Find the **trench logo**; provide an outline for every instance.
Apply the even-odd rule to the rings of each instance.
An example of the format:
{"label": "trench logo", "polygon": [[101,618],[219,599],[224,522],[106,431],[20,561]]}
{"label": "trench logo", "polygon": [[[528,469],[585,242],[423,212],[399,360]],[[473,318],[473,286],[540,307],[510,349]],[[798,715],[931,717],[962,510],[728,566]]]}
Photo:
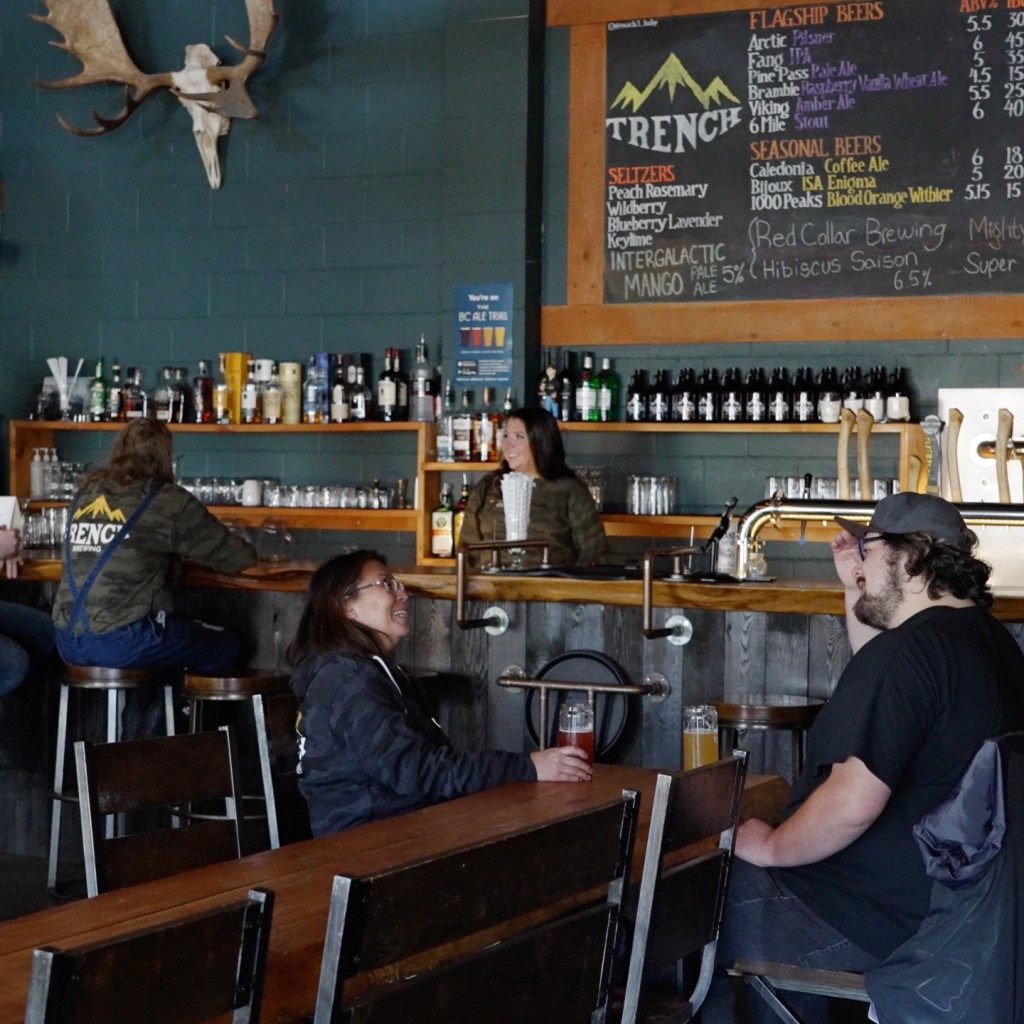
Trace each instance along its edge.
{"label": "trench logo", "polygon": [[[718,74],[703,88],[675,54],[671,53],[642,90],[629,80],[623,84],[611,105],[605,126],[613,139],[633,147],[654,152],[681,153],[713,141],[740,123],[743,104]],[[667,95],[669,103],[675,103],[677,91],[685,98],[695,99],[702,109],[685,113],[646,115],[639,113],[652,97]],[[615,115],[617,110],[632,111],[624,115]]]}
{"label": "trench logo", "polygon": [[[124,513],[120,509],[112,510],[104,496],[100,495],[87,505],[75,511],[69,529],[69,540],[73,551],[77,553],[88,552],[98,553],[117,536],[126,520]],[[79,521],[86,516],[91,517],[91,521]]]}
{"label": "trench logo", "polygon": [[104,518],[111,522],[119,522],[123,524],[126,520],[124,514],[120,509],[112,511],[104,495],[100,495],[87,505],[75,511],[72,519],[76,521],[85,515],[94,518]]}

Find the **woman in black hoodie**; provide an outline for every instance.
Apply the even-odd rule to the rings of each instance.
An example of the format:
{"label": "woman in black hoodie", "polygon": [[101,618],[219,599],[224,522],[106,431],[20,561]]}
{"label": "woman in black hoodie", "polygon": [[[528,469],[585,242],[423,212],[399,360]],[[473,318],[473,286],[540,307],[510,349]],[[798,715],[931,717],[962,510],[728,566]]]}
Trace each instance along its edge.
{"label": "woman in black hoodie", "polygon": [[592,773],[583,750],[577,747],[551,748],[529,754],[500,751],[456,752],[438,723],[424,710],[413,685],[392,657],[395,646],[409,632],[405,586],[389,573],[385,560],[375,552],[362,550],[328,560],[313,576],[295,638],[287,654],[295,669],[290,682],[301,706],[298,725],[300,787],[307,801],[314,835],[323,835],[510,781],[587,781]]}

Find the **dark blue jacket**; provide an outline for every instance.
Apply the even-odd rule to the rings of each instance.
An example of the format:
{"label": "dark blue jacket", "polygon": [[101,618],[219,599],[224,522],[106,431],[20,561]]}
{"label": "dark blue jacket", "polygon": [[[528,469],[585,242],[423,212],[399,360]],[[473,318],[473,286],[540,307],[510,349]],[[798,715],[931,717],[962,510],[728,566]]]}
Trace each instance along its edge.
{"label": "dark blue jacket", "polygon": [[379,657],[369,658],[337,652],[324,656],[311,655],[301,663],[289,681],[301,707],[298,727],[300,788],[307,801],[314,835],[328,835],[367,821],[383,818],[510,781],[536,779],[536,773],[528,754],[496,751],[457,753],[438,723],[426,714],[410,681],[398,666]]}

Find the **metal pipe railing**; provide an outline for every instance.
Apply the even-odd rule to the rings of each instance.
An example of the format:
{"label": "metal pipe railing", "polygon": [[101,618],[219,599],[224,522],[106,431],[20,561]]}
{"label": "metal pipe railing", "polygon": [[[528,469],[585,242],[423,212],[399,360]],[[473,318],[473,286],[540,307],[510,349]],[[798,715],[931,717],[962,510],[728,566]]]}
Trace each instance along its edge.
{"label": "metal pipe railing", "polygon": [[518,676],[502,675],[496,681],[498,686],[513,689],[517,688],[536,689],[540,691],[538,718],[541,727],[538,731],[538,749],[545,749],[548,697],[548,691],[582,691],[586,693],[589,706],[593,712],[595,708],[595,694],[602,693],[613,695],[648,695],[655,699],[662,699],[669,694],[669,685],[664,676],[654,675],[646,677],[651,681],[640,684],[623,684],[560,680],[546,680],[522,678]]}
{"label": "metal pipe railing", "polygon": [[[825,524],[829,523],[838,515],[857,521],[869,521],[878,502],[809,501],[768,499],[753,506],[743,514],[738,534],[737,555],[737,576],[741,579],[747,578],[750,547],[764,527],[784,522],[803,523],[819,518]],[[958,503],[956,506],[970,529],[985,526],[1024,526],[1024,505],[1011,505],[987,503]]]}
{"label": "metal pipe railing", "polygon": [[542,540],[523,540],[521,541],[500,541],[460,544],[456,553],[456,623],[460,629],[485,628],[502,632],[508,627],[508,616],[502,609],[492,608],[484,617],[473,619],[465,619],[466,588],[468,566],[467,555],[477,551],[492,551],[490,571],[500,571],[499,555],[502,550],[517,550],[529,548],[543,548],[540,568],[549,568],[549,542]]}
{"label": "metal pipe railing", "polygon": [[692,627],[685,616],[673,616],[664,628],[655,628],[653,624],[653,570],[656,557],[673,557],[673,571],[665,580],[677,582],[683,581],[685,577],[682,568],[682,557],[702,553],[702,548],[688,546],[659,549],[647,549],[643,555],[642,622],[642,631],[645,638],[654,639],[668,637],[675,644],[686,644],[692,635]]}

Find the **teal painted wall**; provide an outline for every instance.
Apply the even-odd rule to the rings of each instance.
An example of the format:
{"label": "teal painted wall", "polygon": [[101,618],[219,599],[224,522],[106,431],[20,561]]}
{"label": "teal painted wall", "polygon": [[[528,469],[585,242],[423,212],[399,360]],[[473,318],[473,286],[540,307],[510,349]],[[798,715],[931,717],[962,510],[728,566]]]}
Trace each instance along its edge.
{"label": "teal painted wall", "polygon": [[[53,45],[54,31],[25,17],[40,4],[0,4],[0,168],[5,196],[0,244],[0,413],[21,416],[51,354],[85,358],[87,371],[98,355],[142,366],[151,384],[164,364],[189,366],[231,348],[285,360],[324,350],[380,353],[390,344],[410,352],[421,331],[450,369],[454,287],[472,281],[512,281],[523,321],[527,0],[279,0],[281,20],[265,65],[250,82],[262,120],[236,123],[222,146],[223,188],[213,193],[206,182],[185,113],[168,93],[153,96],[121,129],[102,139],[75,139],[56,125],[56,112],[85,124],[92,108],[110,114],[121,102],[113,87],[45,93],[30,83],[72,74],[78,64]],[[937,386],[1018,386],[1021,344],[978,340],[949,342],[927,339],[898,343],[729,344],[608,350],[624,380],[634,367],[796,365],[905,365],[916,388],[920,415],[934,410]],[[725,439],[646,439],[638,449],[614,439],[599,446],[571,439],[572,462],[610,464],[612,501],[622,502],[626,477],[641,456],[680,476],[680,502],[689,510],[715,511],[734,493],[742,508],[761,497],[766,474],[829,472],[830,446],[751,436]],[[184,475],[264,473],[298,483],[411,475],[407,456],[314,439],[297,444],[277,438],[247,442],[241,454],[224,444],[181,443]],[[112,0],[137,63],[148,70],[180,67],[185,44],[207,40],[224,59],[233,59],[223,35],[246,36],[243,0]],[[547,41],[544,300],[564,302],[568,35],[556,29]],[[374,539],[401,557],[412,550],[408,537],[316,537],[315,546]],[[70,457],[101,458],[106,443],[93,438],[65,453]],[[530,391],[519,352],[516,365],[520,392]]]}

